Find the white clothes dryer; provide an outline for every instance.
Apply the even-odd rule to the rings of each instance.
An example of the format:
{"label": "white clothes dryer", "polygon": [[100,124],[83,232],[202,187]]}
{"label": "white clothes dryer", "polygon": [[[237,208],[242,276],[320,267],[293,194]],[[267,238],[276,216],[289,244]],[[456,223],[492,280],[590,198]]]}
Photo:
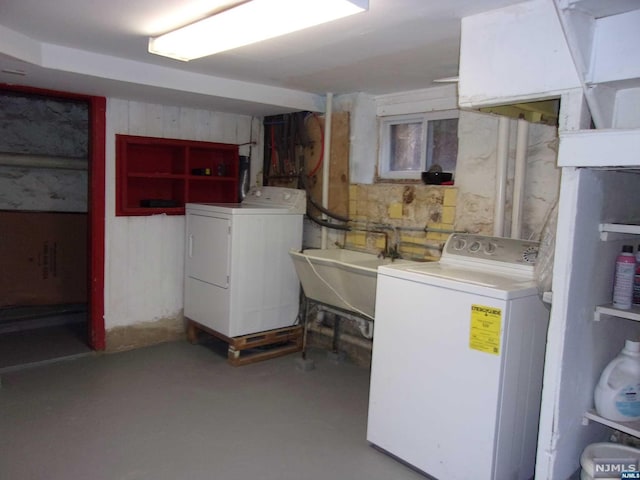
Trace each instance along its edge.
{"label": "white clothes dryer", "polygon": [[203,204],[187,203],[186,208],[186,240],[184,292],[184,314],[186,318],[229,337],[235,337],[294,325],[297,319],[299,304],[299,281],[288,253],[290,249],[300,250],[302,242],[303,215],[306,210],[306,195],[303,190],[266,186],[251,189],[241,204]]}

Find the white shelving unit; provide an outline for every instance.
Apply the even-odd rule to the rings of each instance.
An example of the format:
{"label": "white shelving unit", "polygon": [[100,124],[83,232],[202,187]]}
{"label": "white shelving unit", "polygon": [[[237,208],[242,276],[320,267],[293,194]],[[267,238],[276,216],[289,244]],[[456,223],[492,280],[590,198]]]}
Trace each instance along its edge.
{"label": "white shelving unit", "polygon": [[[600,236],[603,241],[627,238],[640,235],[640,225],[631,224],[603,223],[599,225]],[[633,436],[640,438],[640,421],[632,422],[618,422],[607,419],[599,415],[593,410],[585,413],[583,421],[585,425],[592,421],[602,424]],[[600,321],[602,315],[616,317],[634,321],[640,322],[640,306],[632,306],[631,309],[621,309],[615,307],[611,304],[600,305],[595,307],[594,318],[595,321]]]}
{"label": "white shelving unit", "polygon": [[559,167],[602,167],[605,163],[613,167],[637,167],[640,162],[639,154],[640,148],[640,129],[609,129],[566,131],[560,133],[560,143],[558,161]]}
{"label": "white shelving unit", "polygon": [[640,225],[634,224],[624,224],[604,223],[599,226],[601,240],[605,241],[623,239],[629,238],[640,235]]}
{"label": "white shelving unit", "polygon": [[584,414],[584,424],[587,425],[589,421],[593,421],[605,425],[614,429],[628,434],[640,438],[640,421],[630,422],[616,422],[602,417],[593,411],[590,411]]}
{"label": "white shelving unit", "polygon": [[636,321],[640,321],[640,307],[634,306],[630,309],[620,309],[615,307],[611,304],[602,305],[596,306],[594,316],[595,321],[601,321],[601,315],[613,316],[629,320]]}

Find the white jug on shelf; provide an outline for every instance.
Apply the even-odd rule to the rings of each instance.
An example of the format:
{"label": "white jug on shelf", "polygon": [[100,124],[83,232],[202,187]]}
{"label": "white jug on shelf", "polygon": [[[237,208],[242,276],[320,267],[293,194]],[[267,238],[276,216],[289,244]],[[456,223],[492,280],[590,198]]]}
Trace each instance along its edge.
{"label": "white jug on shelf", "polygon": [[596,412],[601,416],[610,420],[624,422],[640,420],[640,342],[626,340],[624,349],[605,368],[595,389],[595,404]]}

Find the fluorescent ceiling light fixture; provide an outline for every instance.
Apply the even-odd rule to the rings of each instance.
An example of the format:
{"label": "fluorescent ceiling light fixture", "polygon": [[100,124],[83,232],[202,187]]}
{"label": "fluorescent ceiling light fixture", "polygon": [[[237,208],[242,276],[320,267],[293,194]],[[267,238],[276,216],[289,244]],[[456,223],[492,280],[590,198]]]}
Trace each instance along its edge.
{"label": "fluorescent ceiling light fixture", "polygon": [[191,24],[159,36],[150,38],[148,50],[152,53],[186,61],[214,54],[307,28],[368,10],[368,0],[251,0]]}

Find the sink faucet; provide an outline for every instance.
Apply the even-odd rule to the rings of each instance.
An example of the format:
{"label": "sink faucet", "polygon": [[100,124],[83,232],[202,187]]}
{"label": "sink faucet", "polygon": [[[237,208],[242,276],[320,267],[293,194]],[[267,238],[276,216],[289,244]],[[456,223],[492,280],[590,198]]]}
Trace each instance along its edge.
{"label": "sink faucet", "polygon": [[380,258],[390,258],[392,261],[396,259],[401,258],[400,254],[398,250],[397,245],[395,245],[383,250],[382,250],[378,256]]}

